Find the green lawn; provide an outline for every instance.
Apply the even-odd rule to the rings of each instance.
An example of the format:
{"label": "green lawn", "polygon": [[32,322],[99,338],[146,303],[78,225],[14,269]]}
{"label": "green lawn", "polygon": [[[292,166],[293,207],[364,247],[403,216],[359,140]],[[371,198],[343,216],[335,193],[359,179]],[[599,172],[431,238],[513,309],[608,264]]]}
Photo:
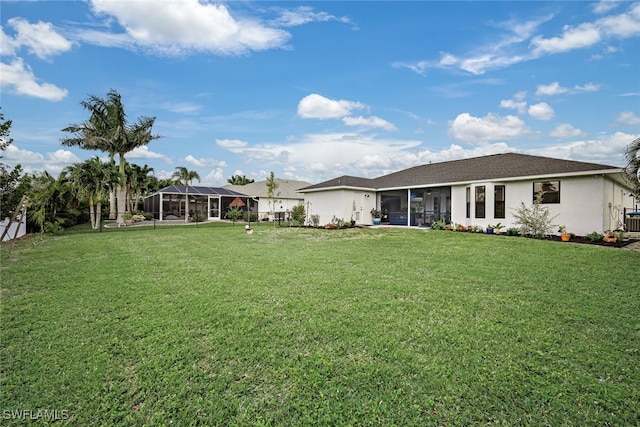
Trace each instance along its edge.
{"label": "green lawn", "polygon": [[446,426],[459,425],[636,425],[640,419],[640,253],[628,250],[500,236],[405,229],[302,230],[260,225],[252,236],[246,235],[240,223],[110,230],[100,233],[81,231],[17,244],[9,262],[2,246],[0,401],[3,425],[21,425],[52,414],[73,425],[321,425]]}

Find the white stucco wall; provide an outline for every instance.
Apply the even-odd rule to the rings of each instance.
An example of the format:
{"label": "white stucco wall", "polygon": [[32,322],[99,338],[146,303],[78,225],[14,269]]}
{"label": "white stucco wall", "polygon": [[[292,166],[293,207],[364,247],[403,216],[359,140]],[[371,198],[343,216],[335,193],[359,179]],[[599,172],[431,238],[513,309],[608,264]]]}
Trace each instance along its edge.
{"label": "white stucco wall", "polygon": [[[615,228],[618,222],[622,220],[623,207],[632,208],[633,200],[621,185],[606,177],[589,175],[582,177],[547,178],[543,180],[560,180],[560,204],[545,204],[551,213],[554,225],[566,225],[567,231],[578,235],[585,235],[594,231],[601,232]],[[452,187],[452,221],[465,225],[477,225],[483,227],[500,222],[507,227],[518,227],[513,214],[521,205],[521,201],[530,206],[533,200],[533,181],[542,182],[542,178],[533,180],[500,182],[481,182]],[[505,194],[506,214],[504,219],[494,218],[494,185],[506,185]],[[485,185],[486,191],[486,215],[484,219],[475,217],[475,186]],[[466,218],[466,187],[471,187],[471,218]]]}
{"label": "white stucco wall", "polygon": [[376,207],[376,196],[375,192],[370,192],[345,189],[337,190],[305,193],[305,208],[309,202],[307,215],[308,219],[312,215],[319,215],[319,220],[321,225],[329,223],[334,216],[341,219],[348,221],[353,217],[357,224],[368,225],[372,224],[371,209]]}
{"label": "white stucco wall", "polygon": [[293,207],[302,204],[306,207],[304,199],[301,197],[300,199],[280,198],[275,199],[275,204],[272,206],[270,206],[268,198],[260,198],[258,201],[258,206],[259,218],[264,218],[266,217],[273,218],[273,215],[269,215],[269,213],[272,209],[276,212],[282,212],[291,211]]}

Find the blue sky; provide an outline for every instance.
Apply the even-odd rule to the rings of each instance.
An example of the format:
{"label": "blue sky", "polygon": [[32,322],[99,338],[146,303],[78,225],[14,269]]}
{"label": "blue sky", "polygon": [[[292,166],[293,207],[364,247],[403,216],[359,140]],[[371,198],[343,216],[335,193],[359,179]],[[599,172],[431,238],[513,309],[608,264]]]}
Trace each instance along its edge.
{"label": "blue sky", "polygon": [[210,2],[206,0],[3,1],[1,2],[1,104],[4,117],[13,121],[11,133],[14,142],[2,157],[5,164],[21,164],[29,173],[45,169],[56,175],[66,166],[100,153],[61,146],[60,139],[67,136],[61,129],[89,118],[80,104],[89,94],[104,97],[111,88],[120,92],[130,122],[143,115],[156,117],[154,131],[163,137],[128,155],[128,161],[153,167],[157,177],[166,178],[180,165],[197,171],[206,185],[222,185],[235,173],[261,181],[272,171],[279,177],[315,183],[345,174],[370,178],[420,164],[512,151],[622,166],[625,146],[640,135],[640,3],[619,1],[593,2],[468,2],[254,1]]}

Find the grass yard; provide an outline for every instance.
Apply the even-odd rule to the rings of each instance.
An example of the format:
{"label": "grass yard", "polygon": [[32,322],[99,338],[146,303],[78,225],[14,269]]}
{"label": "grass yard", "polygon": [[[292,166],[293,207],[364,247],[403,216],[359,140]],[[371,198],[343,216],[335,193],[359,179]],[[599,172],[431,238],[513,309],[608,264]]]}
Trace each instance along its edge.
{"label": "grass yard", "polygon": [[242,225],[201,225],[116,229],[98,233],[83,230],[17,244],[9,262],[2,246],[1,280],[0,407],[3,425],[46,424],[46,417],[60,418],[60,425],[189,425],[260,426],[359,425],[403,426],[532,425],[637,425],[640,419],[640,252],[602,247],[479,234],[397,229],[303,230],[260,225],[252,236],[246,235]]}

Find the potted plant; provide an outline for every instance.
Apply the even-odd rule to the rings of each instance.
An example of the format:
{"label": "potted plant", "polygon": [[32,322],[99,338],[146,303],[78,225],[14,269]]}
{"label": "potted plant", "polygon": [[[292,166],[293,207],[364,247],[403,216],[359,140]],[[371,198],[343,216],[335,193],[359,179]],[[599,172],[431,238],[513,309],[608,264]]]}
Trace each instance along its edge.
{"label": "potted plant", "polygon": [[605,233],[605,234],[602,239],[604,242],[611,243],[615,243],[617,240],[615,233],[609,230],[608,229]]}
{"label": "potted plant", "polygon": [[381,211],[376,209],[377,208],[372,208],[370,212],[373,218],[373,223],[374,225],[378,225],[381,224],[382,211],[381,213]]}
{"label": "potted plant", "polygon": [[133,215],[132,216],[131,212],[124,212],[123,215],[123,219],[126,225],[130,225],[132,223],[132,219]]}
{"label": "potted plant", "polygon": [[571,234],[566,232],[566,226],[564,225],[560,225],[558,231],[560,234],[561,240],[564,242],[570,241],[571,239]]}
{"label": "potted plant", "polygon": [[505,226],[500,223],[498,223],[494,225],[489,224],[486,230],[487,234],[499,234],[501,229]]}

